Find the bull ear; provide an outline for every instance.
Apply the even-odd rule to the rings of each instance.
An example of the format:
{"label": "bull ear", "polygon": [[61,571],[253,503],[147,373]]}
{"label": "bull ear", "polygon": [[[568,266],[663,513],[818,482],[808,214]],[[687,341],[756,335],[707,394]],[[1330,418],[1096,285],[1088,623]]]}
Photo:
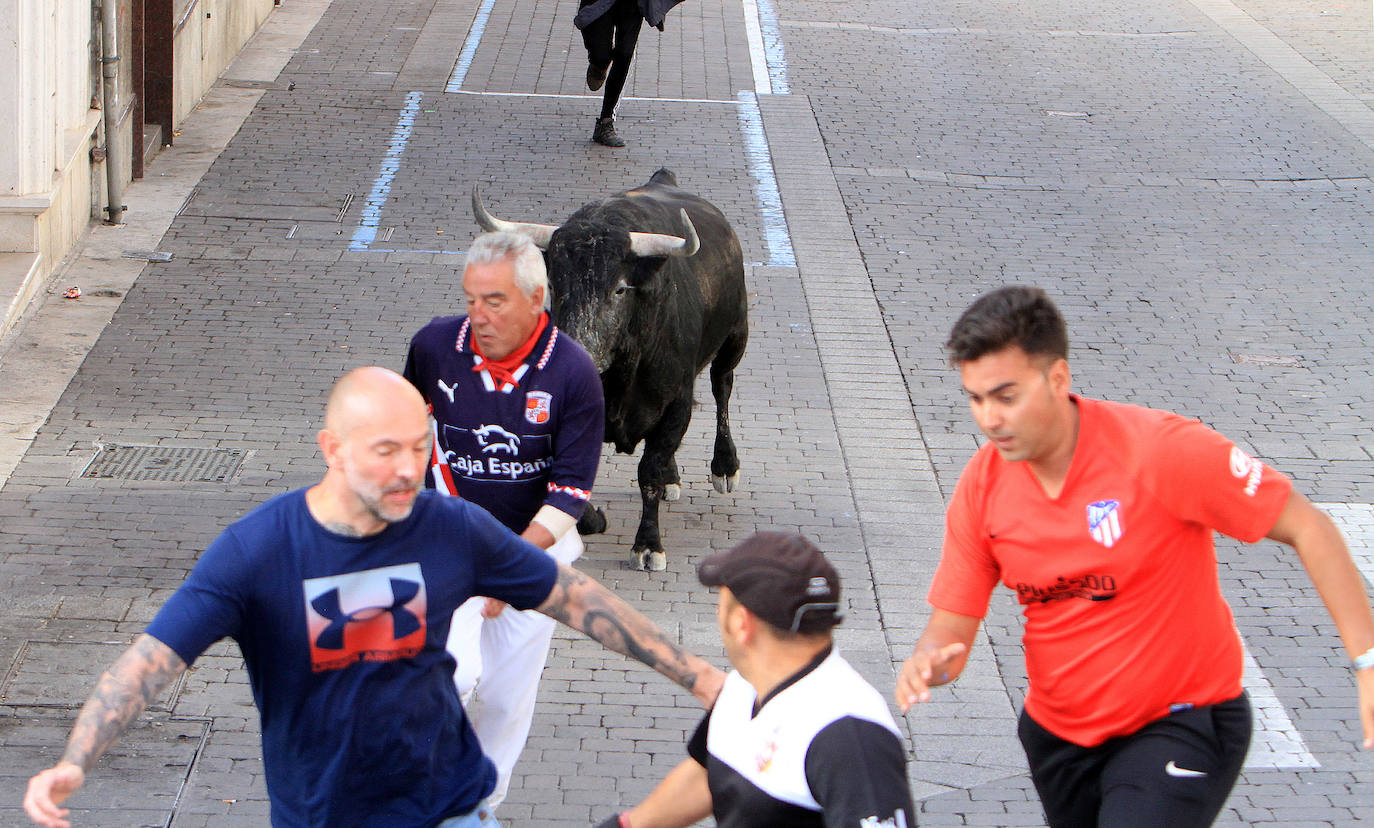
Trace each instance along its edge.
{"label": "bull ear", "polygon": [[476,222],[485,232],[512,232],[527,236],[541,249],[547,249],[551,237],[557,226],[506,221],[492,216],[485,208],[480,195],[480,184],[474,184],[472,192],[472,208]]}

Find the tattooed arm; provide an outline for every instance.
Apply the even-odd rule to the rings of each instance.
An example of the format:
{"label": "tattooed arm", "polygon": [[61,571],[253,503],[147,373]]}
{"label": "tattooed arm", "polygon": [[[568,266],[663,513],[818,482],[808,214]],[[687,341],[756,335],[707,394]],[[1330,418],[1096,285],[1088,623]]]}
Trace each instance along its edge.
{"label": "tattooed arm", "polygon": [[83,784],[85,775],[103,753],[111,747],[130,724],[167,685],[186,669],[186,665],[172,649],[151,636],[144,634],[139,637],[100,678],[94,691],[83,707],[70,734],[63,757],[55,766],[31,778],[24,801],[25,810],[33,821],[50,828],[70,828],[65,819],[69,811],[59,806]]}
{"label": "tattooed arm", "polygon": [[718,669],[672,642],[655,624],[598,582],[580,571],[560,563],[558,567],[558,578],[550,594],[538,610],[564,624],[578,630],[610,649],[646,664],[691,692],[707,709],[713,704],[724,681],[724,674]]}

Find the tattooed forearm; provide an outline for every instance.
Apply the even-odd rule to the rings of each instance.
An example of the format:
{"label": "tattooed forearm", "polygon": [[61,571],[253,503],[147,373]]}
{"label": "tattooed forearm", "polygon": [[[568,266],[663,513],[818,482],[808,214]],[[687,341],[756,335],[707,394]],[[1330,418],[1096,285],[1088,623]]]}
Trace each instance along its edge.
{"label": "tattooed forearm", "polygon": [[694,689],[700,671],[712,669],[707,664],[668,639],[656,625],[592,578],[571,567],[560,565],[557,583],[540,611],[567,625],[579,630],[607,648],[635,659],[649,666],[690,691]]}
{"label": "tattooed forearm", "polygon": [[[584,621],[585,627],[584,632],[592,639],[612,650],[629,656],[662,673],[686,689],[691,690],[695,686],[696,675],[688,670],[688,655],[674,643],[659,635],[650,635],[648,640],[643,640],[626,627],[621,617],[609,610],[598,609],[587,611]],[[667,651],[668,659],[661,658],[650,648],[650,642]]]}
{"label": "tattooed forearm", "polygon": [[569,613],[569,591],[591,580],[579,571],[568,566],[560,564],[555,584],[544,604],[539,607],[539,611],[566,625],[581,629],[580,625],[574,624]]}
{"label": "tattooed forearm", "polygon": [[173,650],[147,634],[140,636],[100,678],[94,691],[81,710],[68,741],[63,760],[75,764],[88,772],[103,753],[111,747],[128,726],[155,696],[187,667]]}

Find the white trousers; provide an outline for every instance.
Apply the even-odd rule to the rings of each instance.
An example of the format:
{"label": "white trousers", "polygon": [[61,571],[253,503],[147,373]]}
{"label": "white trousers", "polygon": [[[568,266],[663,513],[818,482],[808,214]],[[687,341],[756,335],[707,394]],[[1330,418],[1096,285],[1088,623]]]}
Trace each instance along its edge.
{"label": "white trousers", "polygon": [[[519,611],[507,606],[495,619],[484,619],[480,613],[486,599],[473,596],[454,612],[446,648],[458,661],[454,679],[467,714],[485,754],[494,762],[498,773],[496,786],[486,802],[493,809],[504,800],[516,762],[524,748],[531,725],[538,685],[556,622],[551,618],[533,610]],[[570,563],[580,557],[585,547],[575,528],[570,529],[547,552],[560,563]]]}

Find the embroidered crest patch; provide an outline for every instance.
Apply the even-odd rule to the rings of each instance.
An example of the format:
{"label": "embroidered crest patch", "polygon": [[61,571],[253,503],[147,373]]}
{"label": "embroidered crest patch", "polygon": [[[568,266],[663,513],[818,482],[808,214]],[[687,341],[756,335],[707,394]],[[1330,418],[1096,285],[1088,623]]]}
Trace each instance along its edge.
{"label": "embroidered crest patch", "polygon": [[1105,500],[1089,504],[1087,508],[1087,516],[1090,533],[1097,542],[1108,548],[1112,547],[1121,537],[1123,531],[1120,502],[1113,500]]}
{"label": "embroidered crest patch", "polygon": [[551,397],[549,393],[541,391],[531,391],[526,394],[525,412],[525,419],[532,424],[539,425],[546,423],[550,417]]}

